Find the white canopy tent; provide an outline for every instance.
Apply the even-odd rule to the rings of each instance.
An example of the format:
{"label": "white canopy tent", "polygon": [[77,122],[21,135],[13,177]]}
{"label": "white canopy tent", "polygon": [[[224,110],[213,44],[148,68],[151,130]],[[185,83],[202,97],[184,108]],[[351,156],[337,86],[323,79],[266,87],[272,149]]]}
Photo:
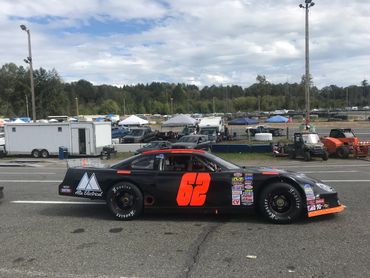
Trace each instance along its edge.
{"label": "white canopy tent", "polygon": [[149,123],[148,121],[141,118],[135,115],[132,115],[127,118],[119,122],[119,125],[126,125],[124,126],[133,125],[144,125]]}
{"label": "white canopy tent", "polygon": [[170,119],[166,121],[161,125],[164,127],[173,127],[180,126],[195,125],[197,121],[193,118],[187,115],[181,114],[179,114]]}

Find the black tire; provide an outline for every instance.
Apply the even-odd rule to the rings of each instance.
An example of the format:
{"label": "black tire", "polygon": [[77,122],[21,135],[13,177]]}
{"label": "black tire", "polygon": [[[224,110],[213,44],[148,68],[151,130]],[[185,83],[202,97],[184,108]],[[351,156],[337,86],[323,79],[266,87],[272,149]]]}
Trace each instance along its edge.
{"label": "black tire", "polygon": [[323,161],[327,161],[329,157],[327,150],[326,152],[325,150],[322,156]]}
{"label": "black tire", "polygon": [[300,218],[304,210],[304,204],[300,192],[293,186],[287,183],[274,183],[264,188],[259,196],[257,205],[260,213],[270,221],[274,223],[281,224],[287,224],[292,222]]}
{"label": "black tire", "polygon": [[311,159],[311,155],[309,151],[305,151],[303,155],[305,161],[310,161]]}
{"label": "black tire", "polygon": [[288,157],[291,159],[295,159],[296,158],[296,154],[294,150],[290,151],[289,150]]}
{"label": "black tire", "polygon": [[107,203],[108,207],[116,219],[123,220],[129,220],[133,219],[137,217],[142,213],[143,209],[143,196],[139,188],[135,185],[131,183],[126,182],[122,182],[113,186],[108,190],[106,198]]}
{"label": "black tire", "polygon": [[41,150],[40,155],[42,158],[48,158],[49,157],[49,153],[46,149],[42,149],[44,150]]}
{"label": "black tire", "polygon": [[336,153],[339,159],[340,158],[345,159],[349,157],[349,149],[347,147],[343,146],[342,146],[338,148],[336,152]]}
{"label": "black tire", "polygon": [[32,149],[31,156],[34,158],[39,158],[40,156],[40,151],[36,149],[34,149],[33,151]]}

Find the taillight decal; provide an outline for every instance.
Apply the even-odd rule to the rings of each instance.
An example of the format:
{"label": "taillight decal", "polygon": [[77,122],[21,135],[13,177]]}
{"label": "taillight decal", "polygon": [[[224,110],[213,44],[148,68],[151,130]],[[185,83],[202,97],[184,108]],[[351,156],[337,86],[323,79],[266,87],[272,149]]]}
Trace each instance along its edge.
{"label": "taillight decal", "polygon": [[131,171],[127,170],[117,170],[117,174],[126,175],[130,175],[131,173]]}

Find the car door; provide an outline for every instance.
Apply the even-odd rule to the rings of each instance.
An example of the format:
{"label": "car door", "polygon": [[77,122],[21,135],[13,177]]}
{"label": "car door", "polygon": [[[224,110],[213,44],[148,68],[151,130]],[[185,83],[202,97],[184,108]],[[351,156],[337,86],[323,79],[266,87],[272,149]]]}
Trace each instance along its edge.
{"label": "car door", "polygon": [[161,207],[178,207],[176,199],[181,181],[184,174],[188,172],[188,166],[191,159],[191,154],[171,153],[162,153],[156,155],[162,159],[159,163],[159,168],[156,175],[154,182],[155,186],[155,192],[156,204]]}
{"label": "car door", "polygon": [[232,192],[231,183],[233,174],[227,171],[223,171],[216,163],[203,156],[196,154],[192,155],[191,165],[190,169],[192,173],[196,173],[197,177],[195,185],[194,190],[195,191],[197,187],[209,179],[209,185],[207,190],[200,193],[205,195],[205,200],[203,206],[209,208],[220,208],[227,207],[231,206],[232,201]]}
{"label": "car door", "polygon": [[215,168],[210,167],[207,160],[194,154],[173,154],[169,153],[164,156],[162,167],[159,171],[155,179],[155,185],[157,194],[157,202],[163,207],[190,208],[212,208],[227,207],[231,205],[231,194],[232,196],[231,179],[232,173],[217,172]]}

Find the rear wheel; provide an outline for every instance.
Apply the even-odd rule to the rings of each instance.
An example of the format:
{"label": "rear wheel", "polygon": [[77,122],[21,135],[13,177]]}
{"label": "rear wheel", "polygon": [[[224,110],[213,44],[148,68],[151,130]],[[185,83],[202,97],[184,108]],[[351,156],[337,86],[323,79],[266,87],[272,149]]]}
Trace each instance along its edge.
{"label": "rear wheel", "polygon": [[42,158],[48,158],[49,156],[49,154],[47,150],[45,149],[41,150],[41,153],[40,154]]}
{"label": "rear wheel", "polygon": [[311,159],[311,155],[309,151],[305,151],[303,157],[304,155],[304,160],[306,161],[310,161]]}
{"label": "rear wheel", "polygon": [[292,150],[288,152],[288,155],[290,159],[295,159],[296,158],[296,154],[295,151]]}
{"label": "rear wheel", "polygon": [[126,182],[122,182],[111,187],[108,192],[106,198],[108,207],[113,214],[116,219],[125,220],[130,220],[137,217],[142,213],[143,209],[143,196],[139,188],[135,185],[131,183]]}
{"label": "rear wheel", "polygon": [[336,152],[337,156],[340,158],[344,159],[349,157],[349,149],[347,147],[343,146],[342,146],[338,148]]}
{"label": "rear wheel", "polygon": [[260,212],[269,220],[274,223],[283,224],[290,223],[300,218],[302,214],[303,210],[303,203],[301,195],[295,187],[289,184],[285,183],[274,183],[264,188],[260,195],[258,199],[258,207]]}
{"label": "rear wheel", "polygon": [[39,158],[40,156],[40,151],[36,149],[35,149],[31,152],[31,156],[34,158]]}

